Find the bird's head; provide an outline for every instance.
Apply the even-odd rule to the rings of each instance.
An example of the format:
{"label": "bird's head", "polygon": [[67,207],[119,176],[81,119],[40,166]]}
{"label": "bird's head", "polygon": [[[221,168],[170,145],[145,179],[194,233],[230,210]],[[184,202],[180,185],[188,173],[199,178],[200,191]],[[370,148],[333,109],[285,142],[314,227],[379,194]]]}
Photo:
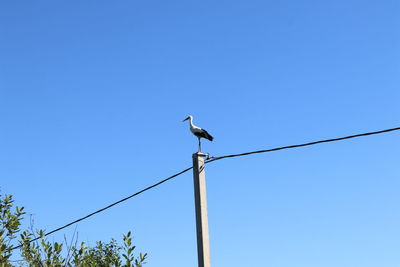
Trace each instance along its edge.
{"label": "bird's head", "polygon": [[188,117],[183,120],[183,122],[190,119],[191,121],[193,117],[190,115]]}

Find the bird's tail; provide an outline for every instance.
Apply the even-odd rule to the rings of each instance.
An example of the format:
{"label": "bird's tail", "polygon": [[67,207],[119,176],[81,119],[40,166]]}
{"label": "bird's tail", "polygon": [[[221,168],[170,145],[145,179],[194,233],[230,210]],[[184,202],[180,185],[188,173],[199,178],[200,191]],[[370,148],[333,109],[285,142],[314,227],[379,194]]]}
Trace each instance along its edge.
{"label": "bird's tail", "polygon": [[214,137],[210,135],[207,131],[204,130],[205,134],[205,138],[209,140],[209,141],[213,141]]}

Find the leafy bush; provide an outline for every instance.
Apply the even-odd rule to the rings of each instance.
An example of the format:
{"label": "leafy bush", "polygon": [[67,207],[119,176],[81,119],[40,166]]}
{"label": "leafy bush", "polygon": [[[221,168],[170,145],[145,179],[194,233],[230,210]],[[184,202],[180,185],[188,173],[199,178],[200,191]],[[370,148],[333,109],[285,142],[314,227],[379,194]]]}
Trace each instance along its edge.
{"label": "leafy bush", "polygon": [[21,223],[25,214],[24,208],[17,207],[13,208],[14,201],[11,195],[6,195],[3,197],[0,193],[0,267],[21,266],[57,267],[72,266],[97,267],[107,267],[111,266],[120,267],[142,267],[148,255],[140,253],[135,257],[134,252],[136,246],[133,245],[131,231],[123,236],[123,244],[119,245],[113,238],[108,244],[101,241],[97,241],[94,247],[87,246],[84,242],[77,244],[77,237],[74,242],[74,236],[69,245],[66,239],[61,243],[46,241],[44,230],[34,230],[32,224],[30,229],[21,231]]}

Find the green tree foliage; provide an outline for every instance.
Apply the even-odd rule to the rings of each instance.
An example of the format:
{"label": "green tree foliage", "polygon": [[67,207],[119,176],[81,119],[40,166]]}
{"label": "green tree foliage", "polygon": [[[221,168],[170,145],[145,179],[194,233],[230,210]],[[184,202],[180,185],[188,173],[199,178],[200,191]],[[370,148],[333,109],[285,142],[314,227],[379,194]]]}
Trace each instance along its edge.
{"label": "green tree foliage", "polygon": [[[0,267],[22,266],[57,267],[71,266],[98,267],[107,267],[111,266],[120,267],[142,267],[147,257],[147,253],[139,253],[136,257],[134,254],[135,247],[132,242],[132,236],[130,232],[123,236],[123,244],[119,245],[113,238],[108,244],[98,240],[93,247],[88,246],[83,242],[78,245],[76,240],[74,244],[69,244],[66,240],[61,243],[56,242],[52,243],[46,240],[44,231],[31,228],[27,230],[21,230],[21,223],[25,214],[24,208],[13,207],[14,201],[11,195],[2,196],[0,193]],[[20,247],[16,249],[12,249],[19,245]]]}

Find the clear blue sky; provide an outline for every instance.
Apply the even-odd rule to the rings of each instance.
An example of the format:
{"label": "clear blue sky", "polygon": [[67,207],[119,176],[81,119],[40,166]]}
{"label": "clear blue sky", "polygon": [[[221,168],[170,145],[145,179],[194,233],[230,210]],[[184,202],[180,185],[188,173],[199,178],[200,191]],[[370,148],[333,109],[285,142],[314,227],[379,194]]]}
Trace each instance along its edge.
{"label": "clear blue sky", "polygon": [[[204,142],[203,150],[217,156],[395,127],[400,125],[400,1],[154,1],[128,0],[114,1],[14,1],[0,2],[0,177],[2,193],[13,194],[18,203],[34,215],[36,227],[51,230],[117,200],[191,165],[191,154],[196,151],[196,140],[181,120],[190,114],[194,116],[194,122],[216,136],[213,143]],[[400,267],[400,204],[399,132],[360,139],[214,162],[207,167],[210,234],[213,266],[336,267]],[[79,224],[77,230],[81,241],[108,240],[132,229],[139,250],[150,253],[148,267],[168,266],[181,267],[197,266],[192,181],[190,172]],[[61,241],[64,233],[71,238],[73,227],[49,238]]]}

